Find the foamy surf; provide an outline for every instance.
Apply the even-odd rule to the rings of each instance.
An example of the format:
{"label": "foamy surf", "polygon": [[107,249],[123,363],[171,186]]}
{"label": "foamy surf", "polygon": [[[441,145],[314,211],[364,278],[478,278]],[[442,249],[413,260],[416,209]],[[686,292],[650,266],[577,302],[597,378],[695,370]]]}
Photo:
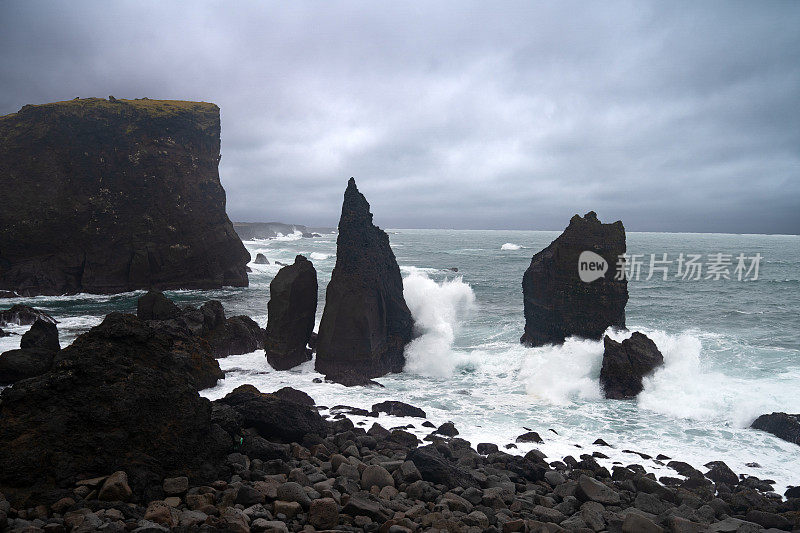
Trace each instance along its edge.
{"label": "foamy surf", "polygon": [[517,244],[508,242],[509,243],[505,243],[501,246],[501,250],[517,250],[521,249],[521,246]]}

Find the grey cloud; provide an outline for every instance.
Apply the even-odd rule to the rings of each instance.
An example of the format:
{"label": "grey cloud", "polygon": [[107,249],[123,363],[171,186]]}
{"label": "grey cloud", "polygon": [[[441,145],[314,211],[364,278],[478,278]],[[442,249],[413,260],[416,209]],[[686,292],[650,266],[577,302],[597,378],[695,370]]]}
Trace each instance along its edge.
{"label": "grey cloud", "polygon": [[372,204],[378,224],[388,227],[561,229],[575,212],[597,211],[602,219],[622,219],[630,230],[800,233],[800,4],[788,2],[557,2],[506,2],[494,5],[476,2],[294,2],[290,3],[36,2],[7,1],[0,4],[0,114],[13,112],[23,105],[86,96],[149,97],[215,101],[222,109],[223,156],[220,169],[231,218],[242,220],[279,220],[334,225],[347,177],[354,176]]}

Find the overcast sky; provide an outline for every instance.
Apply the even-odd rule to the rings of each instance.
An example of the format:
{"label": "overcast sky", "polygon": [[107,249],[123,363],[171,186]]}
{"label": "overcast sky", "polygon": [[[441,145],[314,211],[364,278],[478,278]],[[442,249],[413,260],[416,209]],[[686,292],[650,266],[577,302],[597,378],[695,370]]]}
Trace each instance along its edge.
{"label": "overcast sky", "polygon": [[49,2],[1,0],[0,11],[0,114],[11,113],[26,105],[88,96],[201,100],[219,104],[222,115],[222,158],[220,169],[231,219],[336,225],[347,180],[352,175],[371,203],[377,224],[392,228],[562,229],[572,214],[595,210],[603,221],[621,219],[630,231],[713,231],[743,233],[800,233],[800,2],[643,2],[228,2]]}

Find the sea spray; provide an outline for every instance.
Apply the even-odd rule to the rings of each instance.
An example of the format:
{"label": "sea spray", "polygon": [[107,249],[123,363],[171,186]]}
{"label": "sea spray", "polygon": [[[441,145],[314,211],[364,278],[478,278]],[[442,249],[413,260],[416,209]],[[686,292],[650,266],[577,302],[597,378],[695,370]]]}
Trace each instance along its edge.
{"label": "sea spray", "polygon": [[453,352],[452,347],[460,320],[475,307],[475,295],[469,285],[463,282],[463,278],[446,279],[438,283],[428,277],[426,273],[420,271],[412,272],[403,280],[404,288],[404,296],[415,321],[415,332],[419,335],[405,349],[406,362],[405,371],[428,376],[446,377],[452,374],[458,363],[458,356]]}
{"label": "sea spray", "polygon": [[521,249],[521,246],[517,244],[508,242],[510,243],[505,243],[501,246],[501,250],[517,250]]}
{"label": "sea spray", "polygon": [[520,378],[525,384],[527,393],[549,403],[557,405],[565,405],[576,399],[598,399],[602,397],[599,382],[599,373],[602,362],[603,348],[602,342],[571,337],[560,345],[549,345],[533,348],[527,348],[527,354],[520,373]]}

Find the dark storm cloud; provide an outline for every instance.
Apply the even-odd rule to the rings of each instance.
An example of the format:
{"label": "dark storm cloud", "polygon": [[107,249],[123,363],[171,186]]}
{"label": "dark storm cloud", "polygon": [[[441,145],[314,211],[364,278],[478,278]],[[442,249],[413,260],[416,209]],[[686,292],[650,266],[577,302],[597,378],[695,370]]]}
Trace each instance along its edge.
{"label": "dark storm cloud", "polygon": [[575,212],[597,211],[602,219],[622,219],[631,230],[800,233],[800,4],[793,2],[671,2],[487,3],[291,2],[287,3],[33,2],[0,2],[0,113],[12,113],[23,105],[86,96],[173,98],[213,101],[222,107],[223,140],[221,172],[231,218],[335,225],[346,179],[353,175],[372,204],[379,225],[394,227],[561,229]]}

